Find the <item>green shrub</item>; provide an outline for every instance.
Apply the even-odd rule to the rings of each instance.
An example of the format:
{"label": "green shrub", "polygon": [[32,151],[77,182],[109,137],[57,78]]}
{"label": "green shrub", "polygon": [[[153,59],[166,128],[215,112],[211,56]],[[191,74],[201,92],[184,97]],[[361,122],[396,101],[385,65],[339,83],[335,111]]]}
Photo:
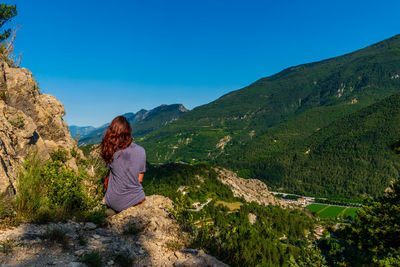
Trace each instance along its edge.
{"label": "green shrub", "polygon": [[76,147],[73,147],[70,151],[71,157],[79,159],[78,158],[79,156],[78,151]]}
{"label": "green shrub", "polygon": [[5,90],[0,90],[0,99],[6,102],[9,96],[8,92]]}
{"label": "green shrub", "polygon": [[170,240],[166,242],[165,245],[167,249],[167,250],[172,251],[177,251],[183,248],[183,243],[177,240]]}
{"label": "green shrub", "polygon": [[179,225],[181,226],[184,231],[192,232],[194,230],[193,225],[194,220],[193,219],[193,215],[185,206],[186,199],[184,195],[180,194],[175,200],[174,204],[174,208],[169,207],[169,214],[172,218],[176,220]]}
{"label": "green shrub", "polygon": [[83,215],[84,216],[83,220],[87,222],[91,222],[96,224],[97,225],[102,226],[106,224],[105,217],[106,219],[106,211],[107,207],[104,205],[96,209],[94,209],[90,211],[85,212]]}
{"label": "green shrub", "polygon": [[99,252],[93,251],[92,252],[86,253],[81,257],[80,261],[90,267],[98,267],[103,266],[103,260]]}
{"label": "green shrub", "polygon": [[16,212],[14,211],[13,198],[12,196],[6,193],[0,195],[0,229],[4,227],[11,226],[15,226],[19,225],[20,221],[20,218],[18,217]]}
{"label": "green shrub", "polygon": [[1,194],[0,197],[0,220],[4,219],[13,215],[13,209],[12,205],[11,198],[9,197],[5,194]]}
{"label": "green shrub", "polygon": [[126,252],[121,252],[115,256],[114,261],[118,266],[123,267],[131,267],[133,264],[135,260],[135,258],[131,256],[131,255]]}
{"label": "green shrub", "polygon": [[50,154],[52,155],[50,155],[52,160],[55,161],[59,161],[65,163],[68,159],[68,151],[59,149],[60,150],[58,150],[54,152]]}
{"label": "green shrub", "polygon": [[81,174],[77,174],[72,170],[67,169],[60,161],[50,161],[41,167],[41,177],[43,181],[43,185],[46,194],[52,204],[57,208],[61,208],[68,212],[80,209],[85,207],[85,196],[83,192],[82,185],[82,178],[83,178]]}
{"label": "green shrub", "polygon": [[124,231],[124,234],[131,235],[136,235],[143,231],[144,229],[143,227],[139,226],[134,222],[130,222]]}
{"label": "green shrub", "polygon": [[16,198],[16,208],[17,212],[30,221],[41,223],[47,222],[50,214],[50,204],[49,200],[45,195],[45,190],[43,186],[43,181],[41,178],[41,166],[36,154],[29,158],[23,165],[23,169],[18,175],[18,192]]}
{"label": "green shrub", "polygon": [[14,243],[15,242],[9,239],[6,239],[0,242],[0,252],[1,252],[7,255],[12,252],[12,251],[16,244]]}
{"label": "green shrub", "polygon": [[26,125],[25,124],[24,120],[20,117],[17,118],[19,119],[13,120],[8,120],[9,123],[13,126],[17,128],[22,128]]}
{"label": "green shrub", "polygon": [[97,147],[97,145],[91,144],[92,145],[87,145],[79,146],[79,147],[83,153],[85,157],[90,157],[90,153]]}
{"label": "green shrub", "polygon": [[89,198],[82,185],[82,181],[88,176],[83,172],[76,173],[72,170],[66,168],[62,162],[54,159],[41,164],[36,155],[34,155],[24,163],[23,169],[18,176],[18,192],[16,198],[16,208],[18,213],[23,216],[26,220],[38,223],[45,223],[49,221],[54,221],[67,218],[76,215],[82,218],[82,214],[94,206],[95,200]]}

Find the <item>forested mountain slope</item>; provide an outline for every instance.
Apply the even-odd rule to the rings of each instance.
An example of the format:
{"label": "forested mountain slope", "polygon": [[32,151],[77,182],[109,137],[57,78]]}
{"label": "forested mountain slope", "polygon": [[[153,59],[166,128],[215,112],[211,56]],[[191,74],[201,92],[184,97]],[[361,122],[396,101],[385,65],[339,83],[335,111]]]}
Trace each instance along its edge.
{"label": "forested mountain slope", "polygon": [[[191,162],[203,161],[216,162],[226,167],[241,171],[241,176],[263,178],[270,185],[287,184],[275,182],[288,170],[284,168],[269,168],[270,160],[296,148],[297,144],[317,131],[346,115],[351,114],[384,98],[400,90],[400,35],[391,38],[346,55],[322,61],[289,68],[275,75],[261,79],[242,89],[229,93],[210,103],[199,107],[187,113],[178,120],[145,136],[140,143],[146,148],[149,160],[153,162],[164,162],[181,160]],[[253,171],[256,163],[258,172]],[[295,186],[296,190],[304,190]],[[367,193],[372,191],[365,188]],[[280,175],[275,175],[273,171]]]}
{"label": "forested mountain slope", "polygon": [[[237,180],[237,177],[226,177],[225,170],[219,169],[203,164],[195,164],[195,165],[171,163],[162,165],[148,165],[143,187],[146,194],[159,194],[175,200],[175,207],[176,213],[171,212],[171,216],[176,216],[178,221],[192,236],[191,246],[201,249],[223,261],[231,266],[288,266],[288,261],[304,262],[309,256],[309,247],[314,240],[314,234],[315,221],[313,217],[299,209],[284,209],[279,206],[280,201],[271,195],[266,187],[258,187],[259,192],[263,190],[267,198],[255,198],[251,203],[246,201],[247,196],[236,198],[232,185],[225,180]],[[310,266],[317,266],[314,260]],[[200,209],[198,203],[203,203]],[[320,257],[317,252],[315,256]]]}
{"label": "forested mountain slope", "polygon": [[[261,145],[258,140],[250,145],[244,160],[240,162],[235,158],[226,158],[220,161],[221,165],[229,165],[245,172],[250,176],[258,177],[277,189],[281,188],[303,194],[349,198],[359,197],[366,193],[375,196],[382,194],[387,186],[399,177],[400,163],[398,156],[389,149],[400,137],[400,93],[396,93],[374,104],[342,118],[315,132],[303,140],[292,143],[291,148],[273,157],[266,158],[261,155],[251,157],[252,153],[257,154],[256,148]],[[280,147],[280,140],[270,145]]]}

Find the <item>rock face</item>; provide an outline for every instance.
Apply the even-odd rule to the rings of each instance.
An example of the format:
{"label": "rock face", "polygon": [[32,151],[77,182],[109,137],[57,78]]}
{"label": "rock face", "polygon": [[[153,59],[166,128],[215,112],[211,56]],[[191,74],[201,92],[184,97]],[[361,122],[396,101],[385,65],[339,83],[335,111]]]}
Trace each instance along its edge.
{"label": "rock face", "polygon": [[144,253],[138,259],[138,263],[143,266],[228,266],[223,263],[201,251],[190,249],[183,249],[185,245],[184,242],[185,237],[174,220],[169,217],[169,209],[173,207],[172,201],[168,198],[162,196],[155,195],[146,197],[146,201],[138,206],[130,208],[118,214],[111,217],[108,222],[111,230],[119,234],[127,233],[133,226],[141,232],[138,235],[137,240],[133,245],[139,243]]}
{"label": "rock face", "polygon": [[[71,136],[67,125],[62,118],[65,114],[64,106],[53,96],[41,93],[31,73],[26,68],[11,68],[4,61],[0,61],[0,193],[5,192],[9,188],[15,189],[16,176],[19,168],[26,157],[34,151],[38,151],[38,155],[44,159],[49,158],[49,153],[53,152],[60,149],[69,151],[76,144]],[[76,167],[75,161],[71,160],[68,164],[72,169]]]}
{"label": "rock face", "polygon": [[[174,220],[169,217],[168,208],[173,207],[171,199],[161,196],[154,195],[147,197],[144,203],[126,210],[118,214],[108,218],[107,227],[100,227],[92,223],[81,223],[70,221],[63,223],[44,225],[25,224],[13,229],[0,232],[0,244],[12,244],[7,254],[3,254],[0,258],[0,266],[85,266],[78,263],[82,255],[95,251],[99,253],[104,263],[111,266],[120,266],[118,262],[122,255],[133,260],[133,266],[165,266],[224,267],[228,266],[200,250],[190,249],[185,248],[182,240],[183,236]],[[63,233],[55,236],[54,229]],[[58,241],[53,238],[57,237]]]}
{"label": "rock face", "polygon": [[218,179],[223,183],[229,186],[233,193],[235,197],[242,197],[248,202],[254,201],[261,205],[270,205],[268,204],[277,205],[283,207],[287,207],[287,204],[270,194],[266,185],[266,184],[259,180],[255,179],[246,179],[238,177],[235,173],[226,169],[220,168],[214,168],[219,174]]}

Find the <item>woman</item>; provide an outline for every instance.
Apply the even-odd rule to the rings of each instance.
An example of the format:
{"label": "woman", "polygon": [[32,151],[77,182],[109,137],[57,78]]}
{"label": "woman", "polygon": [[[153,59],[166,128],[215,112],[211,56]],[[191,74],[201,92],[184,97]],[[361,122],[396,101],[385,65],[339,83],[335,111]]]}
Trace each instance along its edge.
{"label": "woman", "polygon": [[102,157],[107,164],[109,169],[109,178],[106,187],[105,201],[107,206],[118,212],[139,204],[145,200],[145,195],[141,184],[146,168],[146,159],[145,150],[140,146],[133,143],[131,134],[132,129],[130,124],[124,116],[118,116],[112,121],[105,134],[101,143],[100,148]]}

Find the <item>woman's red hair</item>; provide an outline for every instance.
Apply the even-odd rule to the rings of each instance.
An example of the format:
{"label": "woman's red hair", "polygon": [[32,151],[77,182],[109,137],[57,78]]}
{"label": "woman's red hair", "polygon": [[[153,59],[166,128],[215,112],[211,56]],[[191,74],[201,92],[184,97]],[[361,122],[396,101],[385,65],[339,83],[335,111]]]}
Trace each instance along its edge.
{"label": "woman's red hair", "polygon": [[116,151],[125,149],[132,143],[132,139],[131,132],[132,134],[132,129],[130,124],[125,117],[121,116],[117,116],[119,117],[114,118],[109,127],[108,127],[100,145],[101,155],[106,163],[111,163],[113,160],[113,156]]}

